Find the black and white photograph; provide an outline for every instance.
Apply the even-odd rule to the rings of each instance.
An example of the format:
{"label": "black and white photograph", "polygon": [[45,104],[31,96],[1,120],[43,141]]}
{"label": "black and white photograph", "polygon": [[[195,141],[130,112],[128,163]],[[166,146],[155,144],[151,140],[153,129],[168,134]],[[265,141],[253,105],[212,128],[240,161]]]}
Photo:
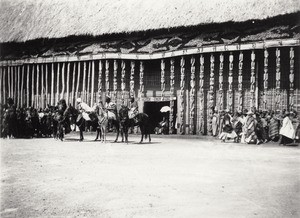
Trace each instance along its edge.
{"label": "black and white photograph", "polygon": [[136,218],[300,218],[300,4],[299,0],[0,0],[0,172],[1,177],[0,194],[0,218],[63,218],[67,217]]}

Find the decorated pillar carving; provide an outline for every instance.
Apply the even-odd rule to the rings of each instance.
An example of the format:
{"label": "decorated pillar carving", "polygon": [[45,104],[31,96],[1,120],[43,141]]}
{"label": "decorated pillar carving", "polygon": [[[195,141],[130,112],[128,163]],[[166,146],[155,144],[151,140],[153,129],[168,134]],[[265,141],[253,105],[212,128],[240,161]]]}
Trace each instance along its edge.
{"label": "decorated pillar carving", "polygon": [[214,65],[215,59],[213,54],[211,54],[210,59],[210,74],[209,91],[209,95],[207,111],[208,116],[207,117],[207,131],[208,135],[212,135],[212,120],[213,116],[214,100]]}
{"label": "decorated pillar carving", "polygon": [[243,79],[243,52],[241,51],[239,55],[239,63],[238,80],[238,94],[239,92],[238,97],[238,111],[242,112],[243,108],[243,85],[242,87]]}
{"label": "decorated pillar carving", "polygon": [[231,111],[233,111],[233,89],[232,85],[233,81],[233,58],[234,58],[232,53],[230,53],[229,58],[229,67],[228,84],[228,97],[227,101],[228,103],[227,108]]}
{"label": "decorated pillar carving", "polygon": [[263,109],[266,110],[267,110],[267,97],[268,81],[268,58],[269,54],[267,49],[265,49],[264,52],[264,67],[263,84]]}
{"label": "decorated pillar carving", "polygon": [[165,84],[165,63],[163,59],[161,61],[161,100],[164,100]]}
{"label": "decorated pillar carving", "polygon": [[199,125],[200,123],[199,130],[202,135],[203,134],[205,133],[205,129],[204,124],[205,124],[204,119],[204,57],[201,53],[200,60],[200,67],[199,84],[199,88],[200,106],[200,120]]}
{"label": "decorated pillar carving", "polygon": [[110,96],[110,92],[109,79],[109,62],[107,59],[105,62],[105,81],[106,95],[109,96]]}
{"label": "decorated pillar carving", "polygon": [[99,60],[99,67],[98,82],[98,101],[101,102],[102,100],[102,74],[103,64],[101,60]]}
{"label": "decorated pillar carving", "polygon": [[139,81],[140,85],[139,92],[139,96],[140,98],[144,97],[144,65],[143,61],[140,61],[140,76]]}
{"label": "decorated pillar carving", "polygon": [[222,111],[224,108],[224,99],[223,82],[223,70],[224,56],[222,52],[220,55],[219,61],[220,59],[219,72],[219,108],[218,106],[219,111]]}
{"label": "decorated pillar carving", "polygon": [[276,87],[275,85],[276,92],[275,109],[280,109],[281,94],[280,93],[280,78],[281,74],[280,69],[280,52],[279,48],[276,48]]}
{"label": "decorated pillar carving", "polygon": [[185,61],[184,57],[181,57],[181,63],[180,61],[181,71],[180,89],[180,114],[179,112],[180,118],[180,133],[183,134],[185,133],[184,117],[185,109],[185,104],[184,106],[185,100],[185,67]]}
{"label": "decorated pillar carving", "polygon": [[290,49],[290,72],[289,79],[290,85],[289,89],[290,87],[289,94],[289,110],[291,110],[291,112],[294,108],[294,50],[292,46]]}
{"label": "decorated pillar carving", "polygon": [[135,97],[134,86],[134,76],[135,66],[135,62],[133,61],[131,61],[131,65],[130,78],[130,97]]}
{"label": "decorated pillar carving", "polygon": [[251,56],[251,69],[250,86],[250,108],[255,107],[255,55],[254,51],[252,51]]}
{"label": "decorated pillar carving", "polygon": [[195,58],[193,57],[191,57],[191,72],[190,89],[190,129],[189,127],[190,132],[188,133],[193,134],[194,134],[195,128],[195,122],[194,124],[195,116],[195,82],[196,84],[195,77]]}
{"label": "decorated pillar carving", "polygon": [[113,79],[113,98],[116,103],[117,100],[117,73],[118,65],[117,60],[114,60],[114,64]]}
{"label": "decorated pillar carving", "polygon": [[170,98],[170,113],[169,118],[170,134],[174,133],[173,132],[174,122],[174,117],[173,119],[174,113],[174,102],[173,97],[174,99],[174,95],[175,75],[175,70],[174,66],[175,62],[173,57],[170,61]]}
{"label": "decorated pillar carving", "polygon": [[59,91],[60,77],[60,63],[57,63],[57,79],[56,84],[57,82],[56,89],[56,97],[55,104],[58,102],[59,98]]}
{"label": "decorated pillar carving", "polygon": [[121,96],[122,104],[125,104],[125,91],[126,87],[125,78],[125,69],[126,65],[124,60],[122,60],[121,65]]}
{"label": "decorated pillar carving", "polygon": [[94,101],[94,91],[95,75],[95,61],[91,61],[92,67],[91,66],[92,70],[92,74],[91,85],[91,106],[93,106],[95,102]]}

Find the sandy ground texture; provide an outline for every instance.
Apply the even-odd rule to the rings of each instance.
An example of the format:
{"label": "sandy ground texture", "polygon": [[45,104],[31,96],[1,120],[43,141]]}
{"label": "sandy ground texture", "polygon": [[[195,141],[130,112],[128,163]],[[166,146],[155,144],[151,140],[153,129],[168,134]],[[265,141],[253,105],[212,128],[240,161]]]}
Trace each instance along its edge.
{"label": "sandy ground texture", "polygon": [[210,218],[243,217],[300,217],[300,151],[299,146],[279,146],[274,144],[256,145],[248,145],[229,143],[222,143],[208,139],[172,137],[152,137],[152,144],[137,144],[139,137],[130,135],[130,144],[112,143],[114,136],[109,136],[106,144],[93,141],[94,135],[88,135],[83,143],[75,140],[78,136],[73,133],[63,142],[52,139],[1,139],[1,217],[156,217],[206,217]]}

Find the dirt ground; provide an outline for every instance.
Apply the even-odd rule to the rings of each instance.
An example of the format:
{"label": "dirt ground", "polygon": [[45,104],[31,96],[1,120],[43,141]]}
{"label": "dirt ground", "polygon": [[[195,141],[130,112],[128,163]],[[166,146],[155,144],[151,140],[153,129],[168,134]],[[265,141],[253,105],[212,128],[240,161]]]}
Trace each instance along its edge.
{"label": "dirt ground", "polygon": [[182,217],[284,217],[299,217],[300,203],[300,151],[299,146],[279,146],[274,144],[256,145],[248,145],[229,143],[221,143],[215,140],[194,138],[168,137],[152,137],[152,143],[138,144],[139,136],[130,136],[130,144],[118,143],[112,143],[113,136],[108,137],[109,142],[105,144],[93,141],[94,135],[88,135],[83,143],[77,141],[78,136],[73,133],[63,142],[52,139],[1,139],[1,217]]}

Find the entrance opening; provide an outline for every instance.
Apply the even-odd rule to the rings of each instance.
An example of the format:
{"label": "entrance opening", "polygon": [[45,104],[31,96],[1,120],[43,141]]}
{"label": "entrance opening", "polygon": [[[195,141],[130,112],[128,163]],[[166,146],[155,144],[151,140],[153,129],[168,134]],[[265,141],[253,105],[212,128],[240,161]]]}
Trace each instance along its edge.
{"label": "entrance opening", "polygon": [[[160,112],[160,109],[164,106],[170,106],[170,101],[160,101],[156,102],[145,102],[144,105],[144,111],[149,117],[150,123],[151,133],[154,133],[154,130],[159,124],[163,119],[163,117],[167,117],[166,118],[169,122],[169,112],[165,113]],[[177,105],[176,99],[174,102],[174,110],[173,114],[174,124],[176,117],[177,109],[176,105]]]}

